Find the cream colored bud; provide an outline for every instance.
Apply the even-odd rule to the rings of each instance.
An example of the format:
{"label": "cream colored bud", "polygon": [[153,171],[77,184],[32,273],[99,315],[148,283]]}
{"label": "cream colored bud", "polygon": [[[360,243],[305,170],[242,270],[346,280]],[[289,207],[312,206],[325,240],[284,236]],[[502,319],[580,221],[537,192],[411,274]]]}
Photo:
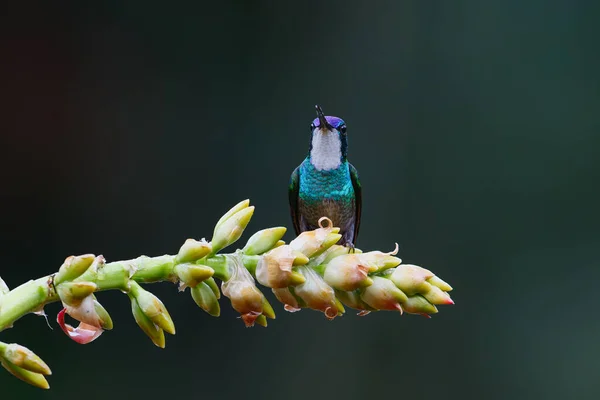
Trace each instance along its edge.
{"label": "cream colored bud", "polygon": [[377,271],[377,267],[372,265],[364,258],[364,254],[348,254],[334,257],[327,265],[324,274],[325,281],[331,286],[336,289],[346,291],[351,291],[363,287],[371,286],[372,281],[368,274]]}
{"label": "cream colored bud", "polygon": [[211,241],[212,249],[212,253],[215,253],[232,244],[240,238],[244,230],[248,224],[254,212],[254,206],[244,208],[232,215],[220,224],[217,224]]}
{"label": "cream colored bud", "polygon": [[276,248],[262,255],[259,260],[255,272],[258,282],[265,286],[272,288],[282,288],[290,286],[295,286],[304,282],[304,277],[296,272],[292,271],[292,267],[296,258],[296,251],[292,249],[290,245],[284,245]]}
{"label": "cream colored bud", "polygon": [[416,265],[404,264],[397,267],[389,277],[399,289],[409,296],[418,293],[425,293],[429,291],[431,286],[427,281],[427,279],[431,278],[435,275],[429,271]]}
{"label": "cream colored bud", "polygon": [[227,263],[230,274],[229,280],[223,282],[221,288],[224,295],[230,299],[233,308],[240,313],[244,322],[247,327],[251,327],[259,316],[263,313],[266,299],[262,293],[256,286],[253,278],[243,265],[241,258],[238,253],[233,255],[227,255]]}
{"label": "cream colored bud", "polygon": [[289,312],[293,312],[300,311],[301,308],[297,299],[291,292],[289,288],[275,288],[271,290],[280,302],[284,304],[284,309]]}
{"label": "cream colored bud", "polygon": [[279,241],[284,235],[287,229],[284,227],[272,227],[274,228],[265,229],[257,232],[251,236],[242,251],[247,255],[260,255],[270,250],[277,245]]}
{"label": "cream colored bud", "polygon": [[[321,227],[315,230],[303,232],[290,242],[290,246],[295,250],[299,251],[304,254],[309,258],[313,258],[321,254],[336,243],[341,239],[341,235],[338,233],[340,229],[337,227],[333,227],[330,220],[326,218],[319,221]],[[328,224],[323,224],[323,222],[328,222]]]}
{"label": "cream colored bud", "polygon": [[395,286],[393,282],[388,279],[380,277],[373,277],[373,283],[370,287],[365,288],[361,295],[362,300],[375,310],[397,310],[402,312],[401,303],[407,302],[407,296],[399,289]]}
{"label": "cream colored bud", "polygon": [[193,262],[198,260],[204,257],[209,254],[212,250],[211,244],[204,239],[199,241],[194,239],[187,239],[180,249],[176,259],[176,263],[184,263]]}
{"label": "cream colored bud", "polygon": [[299,272],[304,275],[306,282],[293,288],[295,295],[302,299],[308,308],[323,312],[328,319],[332,319],[342,313],[340,309],[341,305],[336,299],[334,290],[310,267],[299,267]]}

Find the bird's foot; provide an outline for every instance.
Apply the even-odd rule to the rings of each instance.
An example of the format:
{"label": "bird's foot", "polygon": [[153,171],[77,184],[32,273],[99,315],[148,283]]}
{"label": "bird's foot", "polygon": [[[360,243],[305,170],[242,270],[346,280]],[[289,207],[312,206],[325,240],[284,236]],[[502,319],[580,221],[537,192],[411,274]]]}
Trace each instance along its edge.
{"label": "bird's foot", "polygon": [[354,254],[355,252],[355,247],[353,243],[346,243],[344,246],[348,248],[348,254]]}

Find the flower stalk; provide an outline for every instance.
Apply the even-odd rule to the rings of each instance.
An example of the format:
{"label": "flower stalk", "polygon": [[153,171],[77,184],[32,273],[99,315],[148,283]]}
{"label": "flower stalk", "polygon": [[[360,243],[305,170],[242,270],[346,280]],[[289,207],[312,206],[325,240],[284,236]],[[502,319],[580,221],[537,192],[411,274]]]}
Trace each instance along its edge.
{"label": "flower stalk", "polygon": [[[11,290],[0,277],[0,332],[13,326],[15,321],[27,314],[43,312],[44,305],[58,301],[64,306],[57,319],[59,326],[74,341],[85,344],[97,339],[106,330],[113,329],[113,322],[108,312],[96,299],[97,292],[116,290],[126,293],[130,299],[133,317],[142,330],[157,347],[165,347],[165,332],[175,335],[175,326],[165,306],[160,299],[141,286],[147,283],[167,281],[178,284],[180,292],[189,289],[194,302],[211,316],[219,316],[221,291],[228,299],[246,326],[267,326],[267,319],[275,319],[274,309],[257,283],[271,289],[286,311],[293,312],[308,308],[322,312],[330,320],[343,315],[347,307],[357,309],[361,316],[374,311],[388,310],[429,316],[438,312],[436,305],[454,304],[448,293],[453,288],[430,271],[415,265],[404,265],[396,256],[398,248],[391,252],[351,250],[336,244],[342,236],[327,218],[320,219],[320,228],[304,232],[287,244],[282,239],[286,231],[283,227],[268,228],[254,233],[240,250],[229,253],[219,253],[240,239],[254,212],[254,208],[246,199],[231,208],[216,224],[211,241],[188,239],[176,254],[154,257],[142,256],[134,259],[107,263],[103,257],[90,254],[67,257],[56,273],[27,282]],[[25,347],[0,342],[0,361],[5,369],[23,381],[41,388],[49,388],[45,376],[50,374],[50,369],[42,360]],[[76,329],[65,322],[66,315],[80,322]],[[222,282],[220,290],[216,279]]]}

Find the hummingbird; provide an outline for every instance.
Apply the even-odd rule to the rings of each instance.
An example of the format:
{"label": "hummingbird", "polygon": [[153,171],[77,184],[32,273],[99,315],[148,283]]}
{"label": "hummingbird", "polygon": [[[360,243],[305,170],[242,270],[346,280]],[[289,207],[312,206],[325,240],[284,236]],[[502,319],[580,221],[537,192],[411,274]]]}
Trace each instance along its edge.
{"label": "hummingbird", "polygon": [[340,228],[341,239],[339,243],[353,249],[355,245],[360,225],[362,198],[362,192],[357,170],[347,159],[347,152],[348,144],[346,123],[340,118],[333,116],[325,116],[320,106],[315,106],[317,116],[310,125],[311,137],[308,155],[304,160],[292,173],[289,186],[289,197],[290,209],[294,227],[297,235],[304,231],[315,229],[319,227],[318,221],[322,217],[327,217],[332,221],[333,225]]}

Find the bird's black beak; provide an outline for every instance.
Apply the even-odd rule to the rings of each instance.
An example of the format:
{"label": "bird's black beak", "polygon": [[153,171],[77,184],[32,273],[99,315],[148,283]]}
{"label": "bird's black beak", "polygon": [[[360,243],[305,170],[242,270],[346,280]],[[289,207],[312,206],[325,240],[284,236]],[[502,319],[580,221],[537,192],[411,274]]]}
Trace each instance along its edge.
{"label": "bird's black beak", "polygon": [[325,117],[324,113],[319,105],[315,105],[316,112],[320,122],[320,126],[321,128],[325,128],[328,130],[333,130],[333,128],[328,122]]}

